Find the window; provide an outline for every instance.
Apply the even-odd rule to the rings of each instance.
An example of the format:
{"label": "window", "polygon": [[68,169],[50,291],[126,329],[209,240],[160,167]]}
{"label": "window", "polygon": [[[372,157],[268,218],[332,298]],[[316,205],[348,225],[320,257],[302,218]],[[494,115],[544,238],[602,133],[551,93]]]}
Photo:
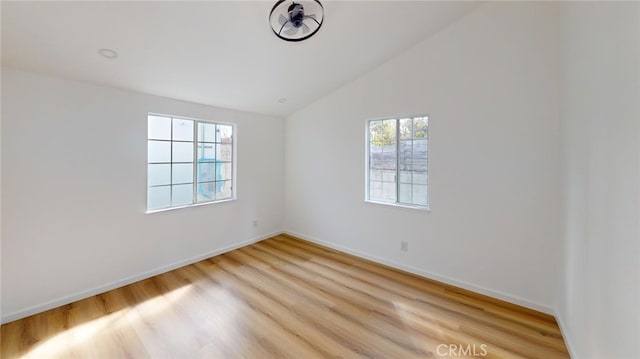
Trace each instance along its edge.
{"label": "window", "polygon": [[367,150],[366,201],[422,208],[428,208],[428,116],[408,118],[373,120],[367,122]]}
{"label": "window", "polygon": [[208,122],[198,120],[149,114],[148,121],[147,210],[151,211],[233,199],[235,195],[234,190],[234,125]]}

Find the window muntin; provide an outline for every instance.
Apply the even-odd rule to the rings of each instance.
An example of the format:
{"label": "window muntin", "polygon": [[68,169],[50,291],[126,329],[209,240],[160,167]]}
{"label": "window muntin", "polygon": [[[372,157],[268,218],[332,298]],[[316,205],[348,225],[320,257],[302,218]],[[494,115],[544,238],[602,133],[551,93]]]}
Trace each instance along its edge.
{"label": "window muntin", "polygon": [[203,203],[233,199],[234,163],[234,125],[209,122],[199,120],[149,114],[148,119],[147,210],[152,211],[186,206]]}
{"label": "window muntin", "polygon": [[367,124],[367,166],[366,201],[424,208],[428,208],[428,116],[407,118],[371,120]]}

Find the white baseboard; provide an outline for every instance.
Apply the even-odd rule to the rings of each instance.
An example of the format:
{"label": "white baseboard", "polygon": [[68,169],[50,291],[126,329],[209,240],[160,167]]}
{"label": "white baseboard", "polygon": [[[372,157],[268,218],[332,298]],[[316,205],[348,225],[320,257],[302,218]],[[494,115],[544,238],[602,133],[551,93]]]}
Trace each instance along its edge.
{"label": "white baseboard", "polygon": [[255,243],[282,233],[278,231],[263,235],[228,246],[176,262],[142,273],[86,290],[23,309],[7,314],[3,313],[0,322],[3,324],[45,311],[80,300],[146,279],[205,259],[231,251],[235,249]]}
{"label": "white baseboard", "polygon": [[343,246],[335,243],[321,240],[289,230],[284,230],[284,233],[343,252],[379,263],[417,275],[445,283],[450,285],[482,294],[544,313],[551,315],[555,314],[553,309],[545,305],[516,296],[496,290],[494,290],[442,275],[432,272],[426,271],[422,269],[402,264],[380,257],[349,248]]}
{"label": "white baseboard", "polygon": [[566,346],[569,353],[570,358],[577,358],[577,354],[576,356],[575,353],[572,348],[574,348],[571,341],[571,336],[569,336],[568,327],[569,326],[566,326],[564,321],[564,317],[561,315],[556,311],[554,315],[554,317],[555,317],[561,332],[565,345]]}

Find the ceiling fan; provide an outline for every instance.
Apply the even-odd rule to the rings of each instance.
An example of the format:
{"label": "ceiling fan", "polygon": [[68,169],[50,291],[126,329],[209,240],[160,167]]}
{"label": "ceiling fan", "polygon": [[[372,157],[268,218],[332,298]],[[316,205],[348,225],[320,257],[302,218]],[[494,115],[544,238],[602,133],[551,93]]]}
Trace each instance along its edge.
{"label": "ceiling fan", "polygon": [[284,40],[295,42],[307,39],[314,35],[320,28],[323,22],[324,14],[324,9],[319,0],[297,1],[278,0],[273,7],[270,14],[269,19],[271,27],[275,35]]}

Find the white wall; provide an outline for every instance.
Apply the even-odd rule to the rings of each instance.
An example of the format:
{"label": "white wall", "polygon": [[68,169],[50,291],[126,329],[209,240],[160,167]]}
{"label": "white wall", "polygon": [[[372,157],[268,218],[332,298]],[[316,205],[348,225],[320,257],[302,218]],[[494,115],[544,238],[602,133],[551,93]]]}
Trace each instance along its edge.
{"label": "white wall", "polygon": [[640,318],[640,173],[640,2],[619,3],[591,2],[565,4],[562,9],[563,59],[562,104],[563,212],[564,236],[566,241],[564,274],[558,307],[558,317],[564,330],[565,338],[576,358],[640,358]]}
{"label": "white wall", "polygon": [[[285,157],[285,230],[291,233],[435,278],[548,312],[553,312],[560,251],[559,186],[558,9],[553,3],[489,3],[373,71],[287,118]],[[430,213],[364,203],[365,121],[374,117],[423,114],[430,114]],[[409,253],[400,252],[400,240],[409,240]]]}
{"label": "white wall", "polygon": [[[283,170],[283,120],[269,117],[221,109],[3,68],[2,79],[2,320],[7,321],[120,285],[181,264],[279,232],[282,226]],[[212,120],[228,121],[237,123],[238,159],[238,201],[145,215],[146,201],[147,112],[163,113]],[[251,225],[254,219],[259,221],[257,229]]]}
{"label": "white wall", "polygon": [[[0,323],[2,323],[1,317],[2,299],[1,283],[2,281],[1,275],[2,263],[2,214],[2,181],[2,130],[2,114],[1,116],[2,101],[0,101]],[[2,68],[0,68],[0,80],[2,77]],[[2,86],[0,86],[0,100],[1,98],[2,90]]]}

